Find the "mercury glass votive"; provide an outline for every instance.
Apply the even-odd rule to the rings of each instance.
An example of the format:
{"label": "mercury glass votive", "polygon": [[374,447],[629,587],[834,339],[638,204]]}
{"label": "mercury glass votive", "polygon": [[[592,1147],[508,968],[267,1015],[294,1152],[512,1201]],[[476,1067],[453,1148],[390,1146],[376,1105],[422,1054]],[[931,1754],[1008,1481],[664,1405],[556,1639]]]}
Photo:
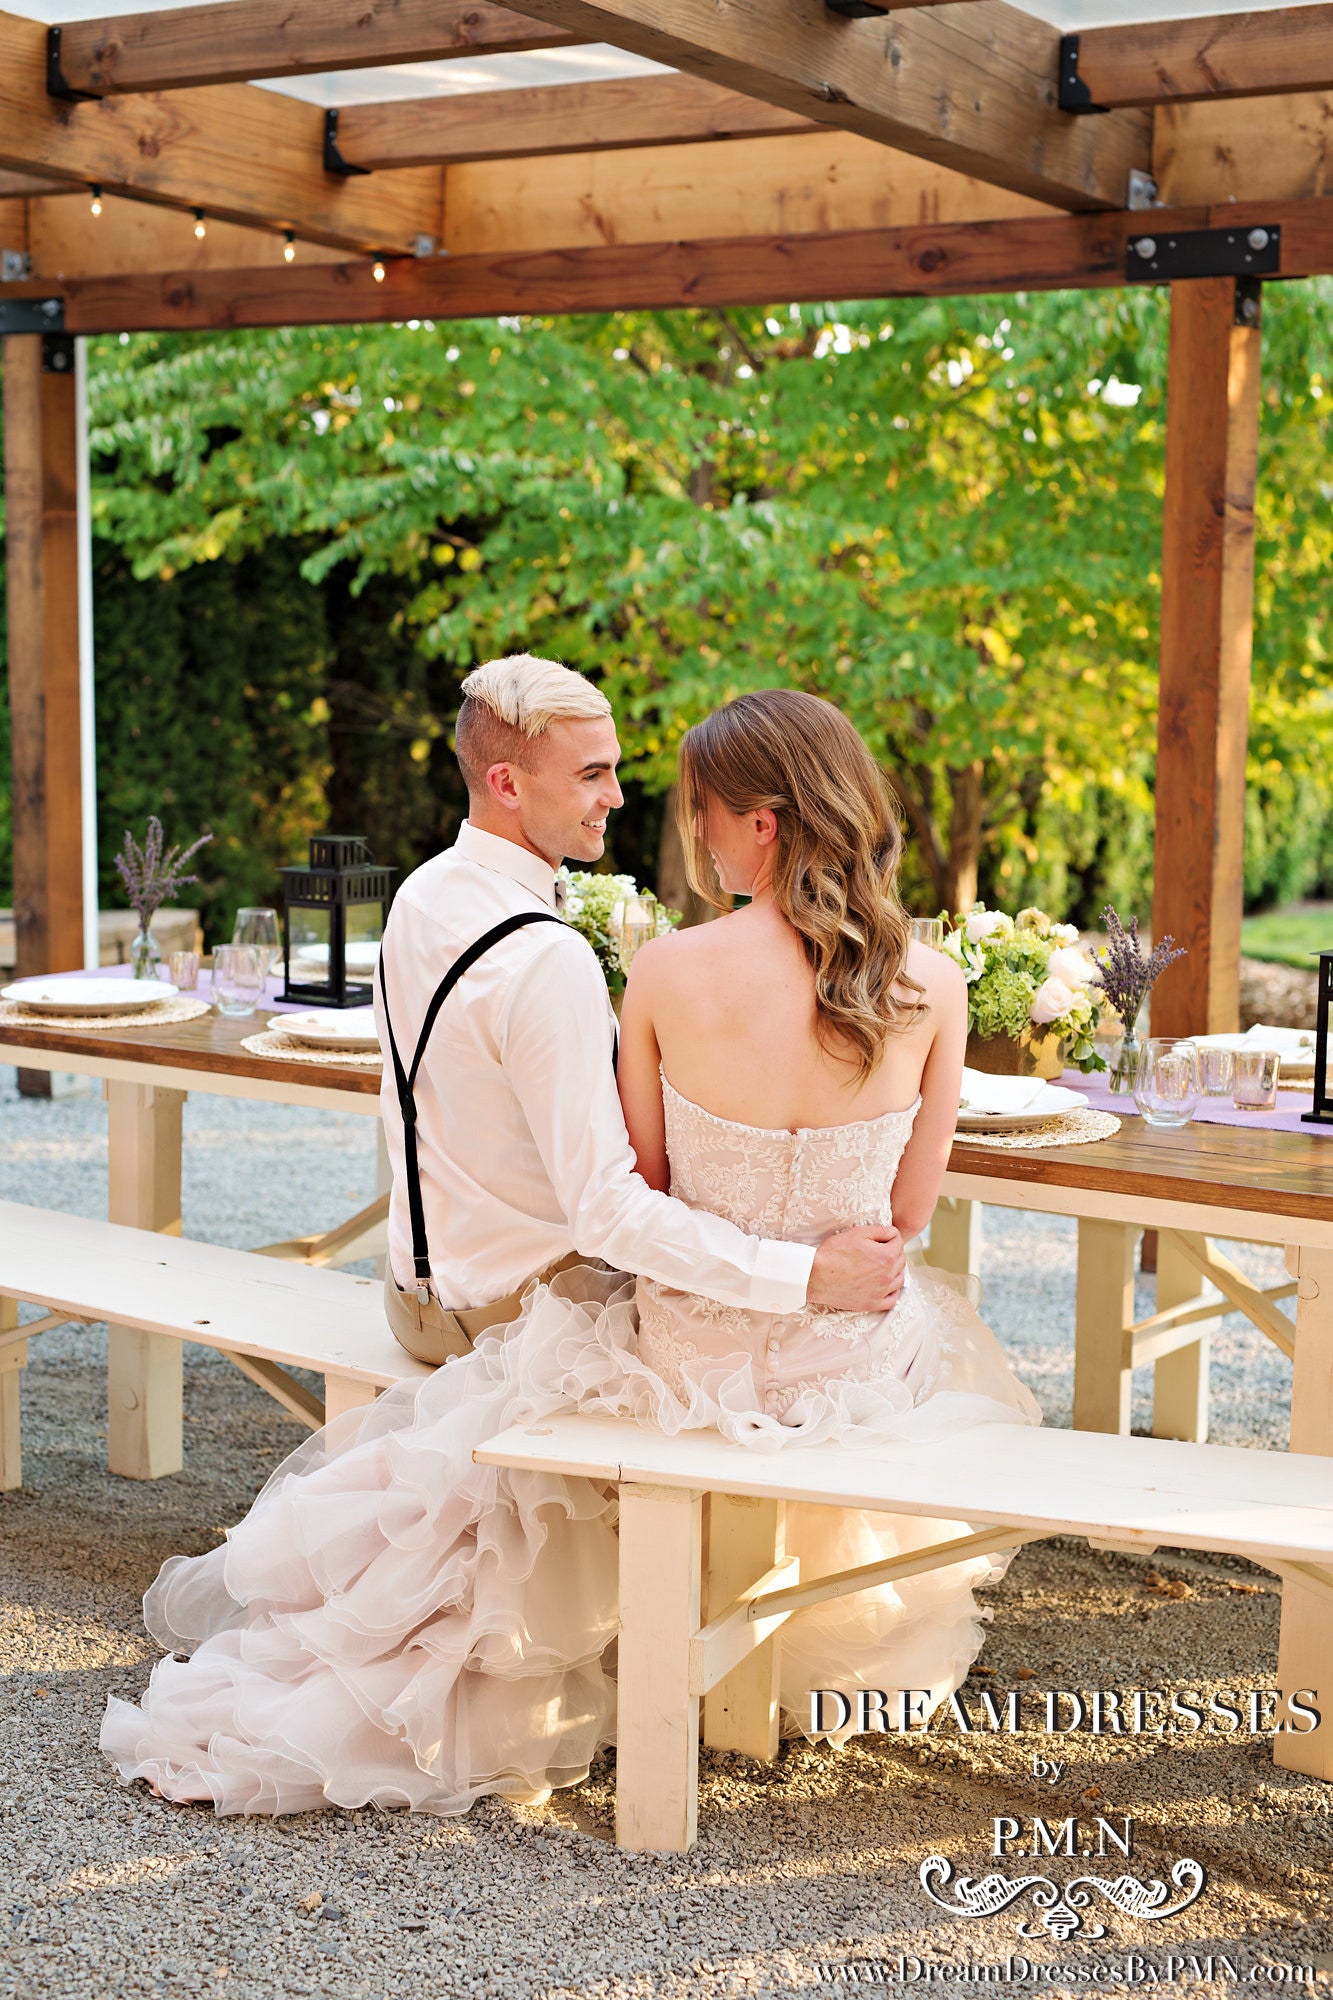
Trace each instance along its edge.
{"label": "mercury glass votive", "polygon": [[1281,1058],[1272,1050],[1252,1049],[1235,1052],[1233,1104],[1236,1109],[1251,1111],[1270,1111],[1275,1109]]}

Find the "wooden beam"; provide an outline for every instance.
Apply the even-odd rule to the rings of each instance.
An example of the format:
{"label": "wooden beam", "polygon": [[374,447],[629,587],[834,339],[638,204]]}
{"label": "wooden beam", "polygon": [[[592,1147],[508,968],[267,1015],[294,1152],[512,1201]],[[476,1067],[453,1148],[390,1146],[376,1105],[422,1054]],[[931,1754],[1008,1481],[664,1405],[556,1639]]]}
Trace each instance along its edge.
{"label": "wooden beam", "polygon": [[1059,207],[1079,211],[1123,206],[1129,169],[1149,166],[1150,133],[1144,113],[1120,112],[1097,118],[1074,118],[1058,109],[1058,31],[1002,0],[922,9],[878,19],[847,19],[832,13],[821,0],[522,0],[517,10],[592,40],[611,42],[668,65]]}
{"label": "wooden beam", "polygon": [[1076,73],[1093,104],[1108,109],[1186,101],[1305,92],[1333,87],[1333,5],[1325,4],[1170,21],[1149,21],[1087,30],[1077,34]]}
{"label": "wooden beam", "polygon": [[[62,284],[67,327],[80,332],[382,322],[400,319],[563,313],[901,296],[962,295],[1048,289],[1114,287],[1124,284],[1128,241],[1144,226],[1141,213],[1104,216],[1059,216],[789,236],[735,237],[388,261],[383,282],[376,282],[369,261],[259,271],[148,273],[69,279]],[[1333,199],[1295,204],[1234,204],[1215,210],[1156,211],[1152,222],[1158,231],[1279,223],[1282,231],[1282,276],[1333,272]],[[37,280],[8,289],[9,296],[39,295],[44,287]]]}
{"label": "wooden beam", "polygon": [[1266,99],[1161,106],[1154,117],[1153,171],[1163,203],[1189,206],[1198,201],[1294,200],[1333,193],[1333,93],[1325,92]]}
{"label": "wooden beam", "polygon": [[1152,1031],[1160,1036],[1233,1031],[1239,1026],[1239,965],[1243,888],[1243,841],[1253,596],[1254,512],[1259,403],[1260,343],[1257,290],[1229,277],[1179,281],[1172,286],[1162,567],[1159,711],[1152,925],[1154,937],[1171,934],[1190,955],[1167,972],[1152,996]]}
{"label": "wooden beam", "polygon": [[614,77],[590,82],[351,106],[339,110],[338,146],[346,161],[371,169],[651,147],[757,135],[825,133],[828,128],[800,115],[686,74]]}
{"label": "wooden beam", "polygon": [[165,11],[65,23],[61,29],[60,70],[71,88],[100,95],[152,91],[388,65],[569,46],[579,38],[480,0],[283,0],[224,0],[224,4],[203,4]]}
{"label": "wooden beam", "polygon": [[72,343],[24,333],[3,341],[8,661],[11,732],[16,969],[19,977],[76,969],[83,964],[82,850],[77,522],[77,428]]}
{"label": "wooden beam", "polygon": [[243,85],[71,105],[47,96],[45,30],[40,24],[0,12],[0,166],[85,183],[183,208],[204,207],[208,214],[244,224],[260,222],[350,251],[409,251],[419,233],[439,238],[442,180],[437,169],[419,169],[371,178],[330,176],[323,169],[323,112],[317,107]]}
{"label": "wooden beam", "polygon": [[0,199],[26,198],[48,194],[78,192],[68,184],[24,173],[0,171]]}

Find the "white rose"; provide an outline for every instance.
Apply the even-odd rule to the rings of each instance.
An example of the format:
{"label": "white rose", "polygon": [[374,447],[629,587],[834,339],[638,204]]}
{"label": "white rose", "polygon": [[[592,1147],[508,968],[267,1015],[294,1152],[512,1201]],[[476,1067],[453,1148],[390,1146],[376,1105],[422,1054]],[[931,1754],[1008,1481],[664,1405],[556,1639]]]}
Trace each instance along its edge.
{"label": "white rose", "polygon": [[1065,945],[1052,953],[1048,963],[1048,974],[1071,987],[1082,987],[1093,983],[1098,977],[1097,968],[1082,950],[1070,945]]}
{"label": "white rose", "polygon": [[977,944],[993,938],[1006,939],[1014,935],[1013,921],[1004,913],[987,911],[982,907],[969,912],[963,921],[967,942]]}
{"label": "white rose", "polygon": [[1071,924],[1052,924],[1049,931],[1049,935],[1064,944],[1072,944],[1077,942],[1079,935],[1078,927]]}
{"label": "white rose", "polygon": [[1030,1018],[1035,1025],[1046,1025],[1068,1014],[1074,1005],[1076,994],[1061,978],[1049,976],[1035,993],[1030,1006]]}

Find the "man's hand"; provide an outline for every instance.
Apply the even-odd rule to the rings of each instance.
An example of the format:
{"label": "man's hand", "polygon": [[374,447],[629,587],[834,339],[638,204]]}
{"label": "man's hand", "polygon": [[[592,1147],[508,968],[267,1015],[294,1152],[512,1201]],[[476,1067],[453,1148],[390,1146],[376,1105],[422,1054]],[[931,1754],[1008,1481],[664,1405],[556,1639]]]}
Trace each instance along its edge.
{"label": "man's hand", "polygon": [[851,1311],[887,1311],[895,1305],[905,1280],[906,1261],[902,1237],[895,1227],[858,1226],[825,1239],[816,1252],[807,1291],[807,1303]]}

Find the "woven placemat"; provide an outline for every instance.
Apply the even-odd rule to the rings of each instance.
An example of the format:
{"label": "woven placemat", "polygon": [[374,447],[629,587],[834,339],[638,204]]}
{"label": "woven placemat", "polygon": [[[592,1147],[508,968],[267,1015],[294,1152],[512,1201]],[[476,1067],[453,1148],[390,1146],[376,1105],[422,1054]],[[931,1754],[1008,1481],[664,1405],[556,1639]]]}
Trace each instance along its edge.
{"label": "woven placemat", "polygon": [[43,1027],[69,1032],[116,1033],[142,1028],[176,1025],[202,1017],[211,1011],[208,1001],[178,996],[168,998],[131,1013],[69,1015],[40,1012],[11,1001],[0,1001],[0,1026]]}
{"label": "woven placemat", "polygon": [[1107,1138],[1119,1130],[1122,1121],[1112,1113],[1091,1109],[1083,1109],[1065,1113],[1040,1130],[1021,1133],[957,1133],[956,1144],[1007,1150],[1035,1150],[1047,1147],[1091,1143]]}
{"label": "woven placemat", "polygon": [[266,1058],[305,1064],[377,1069],[382,1067],[383,1059],[381,1051],[343,1052],[319,1050],[297,1046],[278,1033],[266,1031],[243,1038],[241,1046],[251,1053]]}

